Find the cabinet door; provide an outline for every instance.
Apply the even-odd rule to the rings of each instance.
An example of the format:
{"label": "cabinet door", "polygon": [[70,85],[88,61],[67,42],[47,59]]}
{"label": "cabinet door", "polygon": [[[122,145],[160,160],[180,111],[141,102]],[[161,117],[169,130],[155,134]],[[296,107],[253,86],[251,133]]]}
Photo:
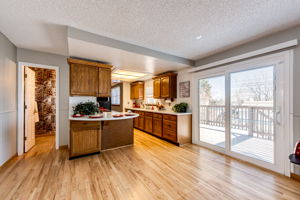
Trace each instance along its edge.
{"label": "cabinet door", "polygon": [[78,123],[71,125],[70,147],[70,157],[75,156],[87,154],[97,152],[99,152],[101,148],[101,139],[100,126],[97,122],[96,127],[95,124],[91,124],[94,122],[88,122],[86,123]]}
{"label": "cabinet door", "polygon": [[139,86],[138,85],[134,85],[134,99],[138,99],[139,97]]}
{"label": "cabinet door", "polygon": [[138,94],[137,98],[140,99],[144,99],[144,85],[142,84],[138,84],[137,86],[138,90],[137,88],[138,92]]}
{"label": "cabinet door", "polygon": [[99,92],[98,96],[103,97],[107,97],[111,96],[111,69],[107,68],[99,68]]}
{"label": "cabinet door", "polygon": [[171,141],[176,142],[177,142],[177,132],[166,128],[163,128],[163,138],[164,138]]}
{"label": "cabinet door", "polygon": [[152,117],[146,116],[145,117],[145,125],[144,130],[149,133],[152,133],[152,126],[153,128],[152,123]]}
{"label": "cabinet door", "polygon": [[139,119],[139,127],[138,125],[139,129],[144,130],[144,118],[145,120],[144,116],[140,116]]}
{"label": "cabinet door", "polygon": [[161,97],[164,98],[169,98],[170,96],[170,77],[162,77],[161,80]]}
{"label": "cabinet door", "polygon": [[153,98],[160,98],[161,94],[160,95],[161,89],[161,81],[159,77],[158,79],[154,79],[153,82],[153,91],[154,89],[153,94]]}
{"label": "cabinet door", "polygon": [[71,95],[92,96],[97,96],[98,94],[98,67],[82,65],[80,64],[71,64],[70,69],[70,91]]}
{"label": "cabinet door", "polygon": [[162,119],[160,118],[161,119],[157,118],[153,118],[153,129],[152,133],[157,136],[162,137]]}
{"label": "cabinet door", "polygon": [[[134,118],[134,128],[139,128],[139,117],[135,117],[137,118]],[[133,111],[138,114],[139,114],[138,111]]]}
{"label": "cabinet door", "polygon": [[130,99],[135,99],[135,85],[131,85],[130,90]]}

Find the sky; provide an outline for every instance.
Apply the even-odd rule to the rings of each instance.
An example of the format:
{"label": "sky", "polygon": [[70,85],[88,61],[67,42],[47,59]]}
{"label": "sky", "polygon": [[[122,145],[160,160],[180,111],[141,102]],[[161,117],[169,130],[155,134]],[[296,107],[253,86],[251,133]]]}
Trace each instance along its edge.
{"label": "sky", "polygon": [[[230,74],[231,96],[231,102],[234,103],[241,99],[245,101],[253,100],[253,93],[249,92],[251,87],[253,89],[261,88],[264,92],[268,90],[271,94],[269,95],[273,96],[273,80],[274,72],[273,74],[274,66],[265,67],[232,73]],[[222,99],[225,103],[225,76],[215,76],[217,77],[207,78],[206,79],[212,87],[211,88],[211,95],[214,100],[218,100]]]}

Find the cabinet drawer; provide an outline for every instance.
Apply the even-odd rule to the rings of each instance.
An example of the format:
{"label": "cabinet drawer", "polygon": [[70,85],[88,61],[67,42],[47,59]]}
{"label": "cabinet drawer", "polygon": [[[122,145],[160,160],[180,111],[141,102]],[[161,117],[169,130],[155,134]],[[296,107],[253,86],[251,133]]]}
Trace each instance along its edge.
{"label": "cabinet drawer", "polygon": [[176,121],[177,121],[177,116],[175,115],[165,115],[167,114],[163,115],[163,119],[167,120]]}
{"label": "cabinet drawer", "polygon": [[173,131],[177,131],[177,123],[173,121],[165,120],[163,120],[163,128],[165,129],[166,128]]}
{"label": "cabinet drawer", "polygon": [[71,121],[71,128],[100,128],[100,122],[84,121]]}
{"label": "cabinet drawer", "polygon": [[140,112],[138,113],[139,115],[144,116],[145,114],[146,113],[142,111],[138,111]]}
{"label": "cabinet drawer", "polygon": [[145,116],[152,117],[153,115],[153,113],[149,112],[145,112]]}
{"label": "cabinet drawer", "polygon": [[177,133],[174,131],[164,128],[163,131],[163,138],[167,139],[174,142],[177,142]]}
{"label": "cabinet drawer", "polygon": [[153,118],[163,119],[162,118],[162,114],[153,113]]}

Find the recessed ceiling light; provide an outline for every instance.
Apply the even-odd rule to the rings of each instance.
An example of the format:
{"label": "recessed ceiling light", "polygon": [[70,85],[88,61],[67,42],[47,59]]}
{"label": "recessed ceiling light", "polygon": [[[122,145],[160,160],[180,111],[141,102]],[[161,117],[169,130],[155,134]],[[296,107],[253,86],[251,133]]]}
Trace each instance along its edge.
{"label": "recessed ceiling light", "polygon": [[134,80],[144,77],[148,74],[144,73],[142,73],[130,71],[128,71],[117,69],[118,70],[114,70],[112,74],[112,78],[116,80],[122,80],[126,81],[127,79],[127,81]]}
{"label": "recessed ceiling light", "polygon": [[202,35],[200,35],[195,38],[198,40],[202,39]]}

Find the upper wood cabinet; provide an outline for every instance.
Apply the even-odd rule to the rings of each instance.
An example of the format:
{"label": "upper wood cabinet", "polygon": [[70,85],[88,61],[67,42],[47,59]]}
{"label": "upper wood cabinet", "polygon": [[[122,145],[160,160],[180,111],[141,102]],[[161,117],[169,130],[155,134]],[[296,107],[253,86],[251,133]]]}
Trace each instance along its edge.
{"label": "upper wood cabinet", "polygon": [[131,99],[144,99],[144,82],[142,81],[137,81],[139,82],[135,82],[131,83],[130,96]]}
{"label": "upper wood cabinet", "polygon": [[111,69],[109,68],[99,68],[99,95],[97,96],[104,97],[111,96]]}
{"label": "upper wood cabinet", "polygon": [[93,62],[75,59],[69,58],[68,62],[70,66],[70,95],[86,96],[107,97],[111,96],[111,68],[112,66],[100,63]]}
{"label": "upper wood cabinet", "polygon": [[97,67],[89,66],[78,64],[70,64],[70,91],[71,95],[80,95],[93,96],[97,96],[98,92],[98,69]]}
{"label": "upper wood cabinet", "polygon": [[153,82],[153,98],[160,98],[161,93],[160,95],[161,80],[160,78],[156,78],[158,79],[154,79]]}
{"label": "upper wood cabinet", "polygon": [[156,98],[164,98],[164,99],[168,98],[172,99],[177,97],[177,74],[173,73],[167,73],[154,78],[153,79],[153,97]]}

